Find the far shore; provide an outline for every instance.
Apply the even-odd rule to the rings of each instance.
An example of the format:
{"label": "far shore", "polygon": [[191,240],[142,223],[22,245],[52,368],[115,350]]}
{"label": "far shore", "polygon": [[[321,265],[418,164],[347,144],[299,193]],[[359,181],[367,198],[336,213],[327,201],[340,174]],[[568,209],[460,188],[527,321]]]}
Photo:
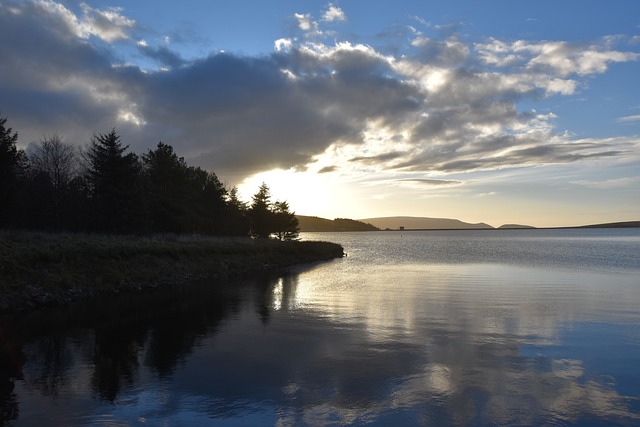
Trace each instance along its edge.
{"label": "far shore", "polygon": [[162,286],[185,284],[198,278],[232,278],[281,271],[296,265],[343,257],[343,247],[335,243],[311,241],[279,241],[270,239],[228,238],[176,235],[138,236],[78,234],[74,233],[49,233],[18,231],[0,231],[0,313],[71,303],[80,300],[95,299],[102,295],[141,291]]}

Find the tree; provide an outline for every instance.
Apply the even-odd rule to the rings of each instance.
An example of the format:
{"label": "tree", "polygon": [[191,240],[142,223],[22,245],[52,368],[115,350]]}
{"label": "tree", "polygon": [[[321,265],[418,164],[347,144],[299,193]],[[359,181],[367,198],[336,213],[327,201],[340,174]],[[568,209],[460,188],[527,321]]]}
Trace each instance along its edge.
{"label": "tree", "polygon": [[28,166],[26,156],[23,150],[17,149],[18,134],[11,129],[6,127],[7,118],[0,117],[0,227],[5,227],[11,225],[16,224],[16,217],[18,203],[19,187],[23,179]]}
{"label": "tree", "polygon": [[160,142],[155,150],[150,150],[142,156],[143,166],[145,177],[145,187],[148,205],[147,206],[149,222],[151,230],[165,232],[182,232],[189,231],[186,211],[188,203],[186,199],[188,190],[187,185],[187,173],[188,167],[183,158],[176,155],[172,146]]}
{"label": "tree", "polygon": [[56,133],[51,136],[43,138],[39,144],[30,146],[28,154],[31,168],[31,187],[33,199],[32,203],[41,205],[39,211],[46,212],[49,217],[46,226],[61,227],[65,219],[70,215],[68,203],[69,195],[69,184],[78,175],[78,155],[76,147],[64,141]]}
{"label": "tree", "polygon": [[249,235],[250,229],[249,219],[247,213],[248,208],[245,203],[240,200],[238,196],[238,191],[237,187],[232,187],[228,192],[226,200],[225,230],[225,234],[237,236],[245,236]]}
{"label": "tree", "polygon": [[189,220],[192,225],[194,231],[207,234],[224,234],[224,217],[226,190],[217,177],[215,173],[206,171],[198,167],[187,167],[187,195]]}
{"label": "tree", "polygon": [[294,240],[298,238],[299,234],[298,220],[293,212],[290,212],[288,203],[285,201],[276,201],[273,205],[272,211],[274,216],[274,232],[279,240]]}
{"label": "tree", "polygon": [[38,145],[33,146],[28,156],[33,171],[45,173],[49,178],[54,188],[60,192],[64,190],[77,173],[78,165],[78,159],[76,147],[66,142],[58,134],[56,134],[43,138]]}
{"label": "tree", "polygon": [[271,200],[270,190],[266,183],[262,183],[257,193],[252,196],[252,202],[249,210],[250,232],[253,237],[264,238],[268,238],[273,231],[273,214],[271,210]]}
{"label": "tree", "polygon": [[264,183],[262,183],[257,193],[252,196],[252,203],[248,213],[251,227],[251,235],[260,238],[267,238],[274,234],[281,240],[292,240],[297,238],[299,234],[298,221],[294,214],[290,212],[288,203],[278,201],[271,203],[270,188]]}
{"label": "tree", "polygon": [[142,221],[141,189],[139,180],[141,167],[138,157],[133,153],[125,153],[129,146],[123,146],[114,128],[109,134],[99,134],[94,136],[85,154],[88,163],[87,178],[91,192],[93,206],[94,226],[98,231],[121,232],[139,231]]}

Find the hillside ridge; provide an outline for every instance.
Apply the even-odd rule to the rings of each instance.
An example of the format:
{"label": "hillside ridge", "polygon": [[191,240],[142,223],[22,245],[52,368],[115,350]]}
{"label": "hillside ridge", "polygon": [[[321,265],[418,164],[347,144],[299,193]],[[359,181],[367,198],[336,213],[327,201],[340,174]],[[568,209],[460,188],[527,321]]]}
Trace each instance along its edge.
{"label": "hillside ridge", "polygon": [[412,229],[493,229],[495,228],[485,223],[468,223],[456,219],[404,216],[394,216],[392,217],[386,217],[359,219],[359,221],[371,224],[381,229],[385,229],[396,230],[402,227],[407,230]]}
{"label": "hillside ridge", "polygon": [[354,231],[379,231],[379,228],[361,221],[343,218],[337,218],[333,220],[313,216],[295,215],[299,223],[300,232],[331,232]]}

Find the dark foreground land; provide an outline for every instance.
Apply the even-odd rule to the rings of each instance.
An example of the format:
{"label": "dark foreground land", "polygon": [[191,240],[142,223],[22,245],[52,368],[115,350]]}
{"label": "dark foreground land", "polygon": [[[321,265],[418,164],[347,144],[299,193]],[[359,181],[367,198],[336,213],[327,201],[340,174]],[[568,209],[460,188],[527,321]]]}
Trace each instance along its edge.
{"label": "dark foreground land", "polygon": [[18,232],[0,232],[0,313],[67,303],[108,294],[139,291],[160,286],[182,284],[202,277],[236,277],[285,269],[294,265],[332,259],[343,256],[343,248],[335,243],[308,241],[281,241],[266,239],[234,238],[215,238],[192,236],[156,236],[152,237]]}

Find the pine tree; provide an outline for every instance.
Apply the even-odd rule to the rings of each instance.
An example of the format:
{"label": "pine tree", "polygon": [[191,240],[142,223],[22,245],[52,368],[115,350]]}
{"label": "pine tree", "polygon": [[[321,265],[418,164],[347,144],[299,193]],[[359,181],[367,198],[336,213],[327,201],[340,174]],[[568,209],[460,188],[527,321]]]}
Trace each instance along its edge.
{"label": "pine tree", "polygon": [[150,150],[142,157],[145,176],[145,184],[148,216],[151,230],[162,232],[186,232],[191,231],[187,220],[187,171],[188,167],[183,158],[176,155],[172,146],[160,142],[155,150]]}
{"label": "pine tree", "polygon": [[27,167],[27,159],[24,151],[17,148],[18,134],[11,129],[6,127],[7,118],[0,117],[0,227],[5,227],[17,224],[18,196],[20,192],[19,188],[22,183]]}
{"label": "pine tree", "polygon": [[273,229],[273,213],[271,210],[271,199],[270,190],[266,183],[262,183],[257,193],[252,196],[252,202],[249,211],[249,216],[251,228],[250,232],[253,237],[264,238],[268,238],[274,230]]}
{"label": "pine tree", "polygon": [[86,154],[89,165],[87,177],[91,190],[93,204],[94,226],[98,231],[117,232],[129,232],[140,231],[140,227],[143,221],[142,214],[140,180],[140,163],[137,156],[133,153],[126,153],[128,146],[123,146],[114,128],[110,133],[104,135],[100,134],[94,136]]}
{"label": "pine tree", "polygon": [[279,240],[293,240],[297,238],[299,234],[298,221],[294,213],[290,212],[287,201],[271,203],[270,188],[263,182],[256,194],[252,196],[252,203],[248,213],[251,227],[251,235],[260,238],[268,238],[274,233]]}
{"label": "pine tree", "polygon": [[272,209],[274,217],[274,232],[279,240],[294,240],[298,238],[299,234],[299,222],[294,213],[290,211],[289,204],[285,201],[276,201],[273,205]]}
{"label": "pine tree", "polygon": [[214,173],[205,171],[199,167],[187,167],[186,174],[185,213],[190,230],[194,232],[208,234],[222,234],[226,191],[222,184]]}
{"label": "pine tree", "polygon": [[225,234],[236,236],[245,236],[249,235],[250,227],[246,204],[239,199],[237,187],[232,187],[228,193],[226,201],[226,209]]}

